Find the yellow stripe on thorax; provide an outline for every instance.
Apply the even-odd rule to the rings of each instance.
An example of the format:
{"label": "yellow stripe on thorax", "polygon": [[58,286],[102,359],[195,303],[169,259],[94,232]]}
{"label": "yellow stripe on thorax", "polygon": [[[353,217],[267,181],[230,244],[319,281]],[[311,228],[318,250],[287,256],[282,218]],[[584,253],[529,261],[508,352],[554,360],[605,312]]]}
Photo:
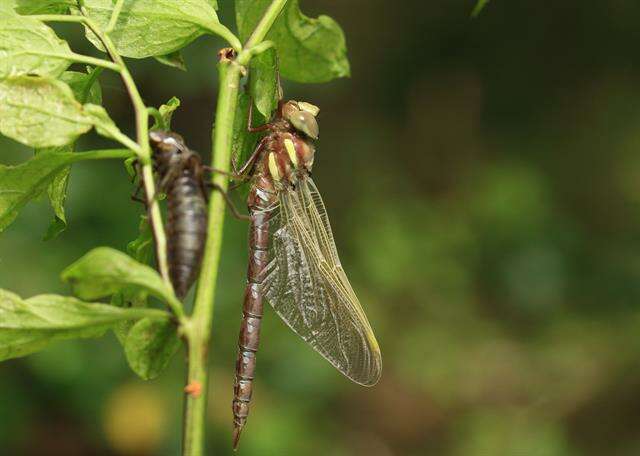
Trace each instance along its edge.
{"label": "yellow stripe on thorax", "polygon": [[268,157],[268,165],[269,171],[271,175],[274,180],[279,181],[280,179],[280,175],[279,171],[274,154],[275,153],[271,152]]}
{"label": "yellow stripe on thorax", "polygon": [[296,169],[298,166],[298,159],[294,144],[292,140],[288,138],[287,137],[284,141],[285,148],[289,156],[290,160]]}

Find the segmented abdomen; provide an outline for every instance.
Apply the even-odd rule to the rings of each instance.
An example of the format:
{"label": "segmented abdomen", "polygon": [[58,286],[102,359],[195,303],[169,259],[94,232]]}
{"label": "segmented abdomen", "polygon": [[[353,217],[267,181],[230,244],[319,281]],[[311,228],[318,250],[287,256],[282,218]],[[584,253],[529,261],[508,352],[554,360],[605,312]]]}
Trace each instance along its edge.
{"label": "segmented abdomen", "polygon": [[182,299],[187,293],[196,279],[200,269],[206,235],[207,221],[205,196],[197,180],[190,171],[186,170],[183,175],[174,180],[167,193],[167,239],[169,270],[171,280],[177,296]]}
{"label": "segmented abdomen", "polygon": [[243,314],[238,343],[238,351],[232,408],[234,416],[234,450],[237,446],[240,434],[246,422],[249,411],[249,405],[251,400],[256,362],[256,354],[259,344],[261,320],[263,315],[263,292],[262,287],[268,262],[269,226],[271,212],[266,210],[272,202],[270,198],[265,199],[261,198],[259,189],[252,188],[249,198],[250,202],[249,207],[251,220],[249,235],[249,261],[243,307]]}

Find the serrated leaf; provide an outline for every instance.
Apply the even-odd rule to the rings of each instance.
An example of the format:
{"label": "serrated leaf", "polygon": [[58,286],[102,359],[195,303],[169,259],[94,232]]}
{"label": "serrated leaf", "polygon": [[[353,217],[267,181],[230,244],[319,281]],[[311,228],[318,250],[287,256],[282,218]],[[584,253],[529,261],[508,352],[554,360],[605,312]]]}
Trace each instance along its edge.
{"label": "serrated leaf", "polygon": [[53,341],[72,338],[99,337],[117,322],[148,317],[156,319],[166,320],[170,317],[167,312],[151,309],[125,309],[103,304],[87,303],[71,297],[55,295],[39,295],[25,300],[13,293],[0,289],[0,360],[4,360],[27,355],[43,348]]}
{"label": "serrated leaf", "polygon": [[181,52],[180,51],[176,51],[166,55],[153,57],[159,62],[165,65],[176,68],[182,71],[187,71],[187,67]]}
{"label": "serrated leaf", "polygon": [[30,76],[19,76],[0,79],[0,133],[24,144],[37,148],[63,146],[72,142],[80,135],[91,129],[93,120],[85,114],[82,106],[75,98],[69,86],[63,82],[46,77]]}
{"label": "serrated leaf", "polygon": [[15,9],[17,13],[25,15],[44,14],[66,14],[70,6],[77,6],[77,2],[74,0],[15,0]]}
{"label": "serrated leaf", "polygon": [[[214,8],[208,0],[182,0],[178,2],[171,0],[125,0],[114,30],[110,33],[110,37],[121,55],[134,58],[143,58],[170,54],[184,47],[201,35],[211,33],[225,36],[230,31],[220,24]],[[90,17],[103,29],[108,25],[114,7],[112,0],[84,0],[85,9]],[[88,32],[87,37],[97,47],[102,50],[102,45],[92,33]]]}
{"label": "serrated leaf", "polygon": [[149,319],[142,319],[133,325],[127,335],[124,345],[126,358],[132,370],[140,377],[145,380],[150,380],[158,377],[168,364],[180,346],[180,340],[177,333],[177,327],[172,321],[161,321]]}
{"label": "serrated leaf", "polygon": [[61,276],[62,280],[71,284],[75,294],[83,299],[92,300],[111,295],[127,289],[134,289],[143,290],[166,302],[174,302],[178,301],[173,293],[165,284],[156,271],[150,267],[136,261],[124,253],[108,247],[99,247],[91,251],[64,270]]}
{"label": "serrated leaf", "polygon": [[[290,80],[301,82],[325,82],[335,78],[349,76],[350,69],[346,54],[346,46],[344,34],[339,25],[330,17],[322,15],[315,19],[305,16],[300,10],[298,0],[289,0],[284,9],[265,38],[274,42],[278,52],[281,75]],[[272,0],[236,0],[236,19],[241,40],[246,41],[270,4]]]}
{"label": "serrated leaf", "polygon": [[255,105],[260,113],[266,118],[270,118],[277,106],[278,98],[277,76],[276,74],[277,66],[275,49],[271,48],[254,57],[250,64],[249,89]]}
{"label": "serrated leaf", "polygon": [[31,74],[43,75],[56,77],[63,73],[73,61],[69,58],[72,53],[66,42],[58,37],[52,29],[38,20],[8,12],[4,12],[0,25],[0,77],[4,77]]}

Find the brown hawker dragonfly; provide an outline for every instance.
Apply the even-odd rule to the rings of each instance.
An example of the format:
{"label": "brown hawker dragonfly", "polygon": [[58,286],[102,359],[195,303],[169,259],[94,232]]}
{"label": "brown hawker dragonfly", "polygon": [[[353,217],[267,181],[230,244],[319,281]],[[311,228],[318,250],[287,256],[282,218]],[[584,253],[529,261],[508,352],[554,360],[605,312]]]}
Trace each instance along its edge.
{"label": "brown hawker dragonfly", "polygon": [[248,274],[243,307],[243,318],[240,331],[233,404],[235,449],[247,419],[252,392],[264,299],[268,302],[287,325],[349,379],[364,386],[372,386],[380,379],[382,365],[381,352],[370,325],[340,263],[326,210],[317,187],[310,176],[315,150],[313,143],[318,137],[317,107],[306,102],[280,101],[273,119],[268,124],[249,130],[268,132],[239,173],[250,178],[248,202],[250,221]]}

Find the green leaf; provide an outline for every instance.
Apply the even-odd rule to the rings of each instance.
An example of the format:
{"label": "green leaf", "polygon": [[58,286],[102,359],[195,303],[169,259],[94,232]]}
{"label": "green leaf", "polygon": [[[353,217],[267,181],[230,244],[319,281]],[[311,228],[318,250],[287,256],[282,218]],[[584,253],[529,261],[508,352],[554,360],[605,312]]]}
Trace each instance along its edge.
{"label": "green leaf", "polygon": [[70,57],[72,53],[66,42],[57,37],[53,30],[43,23],[35,19],[4,11],[0,23],[0,77],[16,76],[26,74],[36,74],[56,77],[63,73],[71,63]]}
{"label": "green leaf", "polygon": [[77,100],[81,103],[91,103],[99,105],[102,104],[102,91],[100,85],[97,80],[97,75],[103,70],[89,67],[87,73],[72,71],[66,71],[61,75],[59,79],[69,85]]}
{"label": "green leaf", "polygon": [[481,12],[488,4],[490,0],[478,0],[478,1],[471,14],[472,17],[477,17]]}
{"label": "green leaf", "polygon": [[[275,43],[280,59],[280,70],[283,77],[300,82],[324,82],[339,77],[349,76],[350,69],[346,54],[346,46],[344,34],[339,25],[330,17],[322,15],[315,19],[305,16],[300,10],[298,0],[290,0],[266,37]],[[271,0],[236,0],[236,19],[241,40],[246,41],[263,15]]]}
{"label": "green leaf", "polygon": [[[164,104],[160,106],[158,110],[164,125],[163,125],[162,129],[168,130],[171,128],[171,124],[173,113],[178,109],[181,104],[180,100],[174,96]],[[157,128],[158,124],[156,122],[152,128]]]}
{"label": "green leaf", "polygon": [[123,309],[108,305],[83,302],[75,298],[56,295],[40,295],[24,300],[16,294],[0,289],[0,360],[4,360],[27,355],[43,348],[53,341],[72,338],[98,337],[115,324],[121,321],[148,317],[165,320],[169,318],[169,313],[152,309]]}
{"label": "green leaf", "polygon": [[63,82],[46,77],[30,76],[18,76],[0,79],[0,133],[15,140],[36,148],[63,146],[72,142],[80,135],[92,128],[92,119],[86,115],[81,104],[77,102],[69,86]]}
{"label": "green leaf", "polygon": [[[245,92],[241,91],[238,96],[238,100],[236,114],[234,120],[232,149],[232,155],[237,163],[241,165],[244,160],[249,157],[256,145],[259,133],[252,133],[247,130],[248,115],[250,103],[250,97]],[[253,114],[254,125],[259,125],[266,122],[266,118],[254,109]]]}
{"label": "green leaf", "polygon": [[174,302],[178,301],[173,292],[165,284],[156,271],[152,268],[136,261],[124,253],[108,247],[99,247],[91,251],[64,270],[62,274],[62,279],[71,284],[75,294],[83,299],[91,300],[115,294],[123,290],[132,289],[143,290],[167,302]]}
{"label": "green leaf", "polygon": [[277,76],[276,74],[277,66],[275,49],[271,48],[253,58],[250,64],[250,71],[249,86],[251,95],[258,110],[266,119],[270,118],[277,106],[278,98]]}
{"label": "green leaf", "polygon": [[146,214],[145,214],[140,217],[139,234],[136,239],[128,243],[127,248],[129,255],[141,263],[148,264],[151,262],[154,251],[153,250],[154,243],[153,242],[153,236],[148,218]]}
{"label": "green leaf", "polygon": [[85,104],[83,108],[85,113],[87,116],[95,126],[97,133],[108,138],[115,139],[122,134],[115,123],[110,117],[107,112],[102,106],[93,104]]}
{"label": "green leaf", "polygon": [[126,358],[132,370],[140,377],[145,380],[150,380],[158,377],[168,364],[180,346],[180,340],[177,333],[177,326],[171,321],[163,321],[148,319],[142,319],[133,325],[127,335],[124,345]]}
{"label": "green leaf", "polygon": [[0,165],[0,233],[13,221],[21,208],[29,201],[37,197],[44,192],[57,175],[71,163],[79,158],[79,154],[67,153],[61,153],[50,151],[46,153],[40,153],[30,160],[17,166],[10,166]]}
{"label": "green leaf", "polygon": [[[64,206],[66,198],[70,170],[70,166],[66,166],[54,175],[53,179],[49,185],[47,191],[51,205],[54,211],[54,218],[44,236],[44,240],[49,240],[53,239],[66,229],[67,223]],[[63,148],[53,150],[72,152],[74,146],[66,146]],[[48,149],[44,149],[39,153],[48,153]]]}
{"label": "green leaf", "polygon": [[[145,264],[149,264],[153,257],[154,252],[153,247],[153,236],[147,215],[143,214],[140,218],[139,231],[138,237],[127,245],[127,253],[133,258],[139,262]],[[126,289],[113,295],[111,303],[120,307],[147,307],[147,293],[136,289]],[[121,344],[124,345],[127,336],[134,322],[128,321],[119,323],[114,329],[117,337]]]}
{"label": "green leaf", "polygon": [[[219,22],[215,9],[208,0],[182,0],[178,3],[173,0],[125,0],[115,28],[109,35],[121,55],[134,58],[142,58],[154,56],[166,56],[184,47],[203,34],[219,34],[227,39],[235,38],[231,32]],[[110,0],[84,0],[85,9],[90,17],[103,29],[108,25],[115,3]],[[95,46],[102,50],[102,45],[89,30],[86,36]]]}
{"label": "green leaf", "polygon": [[153,57],[159,62],[165,65],[176,68],[183,71],[187,71],[187,67],[181,52],[180,51],[176,51],[166,55]]}
{"label": "green leaf", "polygon": [[[67,190],[70,171],[70,166],[65,166],[54,176],[48,188],[48,194],[51,205],[54,211],[54,217],[44,237],[44,241],[53,239],[66,229],[67,224],[64,207]],[[94,68],[90,68],[88,73],[84,73],[72,71],[67,71],[59,78],[64,82],[68,84],[72,90],[77,100],[83,103],[87,101],[100,104],[102,101],[102,96],[101,89],[96,77],[100,70]],[[50,153],[73,152],[74,148],[74,143],[61,147],[40,149],[36,149],[36,154],[41,153]]]}
{"label": "green leaf", "polygon": [[15,9],[17,13],[25,15],[44,14],[65,14],[68,12],[69,6],[77,6],[77,2],[74,0],[15,0]]}
{"label": "green leaf", "polygon": [[50,151],[46,153],[39,153],[28,161],[16,166],[0,165],[0,233],[16,218],[18,212],[28,201],[37,197],[43,193],[60,170],[75,162],[89,159],[116,158],[110,151],[98,151],[78,153],[70,153]]}

